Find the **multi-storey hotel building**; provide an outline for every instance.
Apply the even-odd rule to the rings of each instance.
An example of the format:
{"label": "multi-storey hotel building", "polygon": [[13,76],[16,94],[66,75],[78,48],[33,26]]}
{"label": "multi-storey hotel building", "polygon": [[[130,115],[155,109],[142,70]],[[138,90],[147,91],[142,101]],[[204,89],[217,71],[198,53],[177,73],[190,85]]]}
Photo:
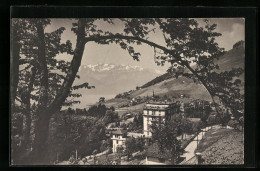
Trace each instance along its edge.
{"label": "multi-storey hotel building", "polygon": [[172,119],[174,114],[176,114],[180,112],[180,104],[176,103],[164,102],[146,102],[148,103],[144,106],[143,113],[143,129],[145,137],[149,137],[152,136],[151,128],[150,128],[153,122],[153,121],[157,121],[158,124],[162,124],[165,123],[166,120],[170,120]]}

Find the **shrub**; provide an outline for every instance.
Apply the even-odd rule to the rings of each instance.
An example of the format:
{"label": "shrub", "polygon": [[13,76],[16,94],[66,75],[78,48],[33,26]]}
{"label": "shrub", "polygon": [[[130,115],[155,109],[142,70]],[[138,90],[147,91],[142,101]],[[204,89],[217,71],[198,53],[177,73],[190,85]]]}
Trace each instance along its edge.
{"label": "shrub", "polygon": [[236,120],[231,120],[228,122],[228,126],[233,127],[231,128],[237,129],[239,125],[239,122]]}
{"label": "shrub", "polygon": [[199,131],[203,126],[203,122],[201,121],[197,122],[193,122],[192,125],[192,132],[194,133]]}
{"label": "shrub", "polygon": [[242,126],[244,126],[244,117],[242,115],[239,119],[239,124]]}

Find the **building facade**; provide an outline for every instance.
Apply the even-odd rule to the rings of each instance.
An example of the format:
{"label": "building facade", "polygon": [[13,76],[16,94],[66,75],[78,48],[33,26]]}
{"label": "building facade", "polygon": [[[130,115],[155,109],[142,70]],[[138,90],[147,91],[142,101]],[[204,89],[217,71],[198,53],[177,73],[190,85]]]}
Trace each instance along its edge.
{"label": "building facade", "polygon": [[117,152],[117,148],[118,146],[122,146],[125,150],[125,144],[127,136],[127,132],[125,130],[119,129],[117,130],[112,132],[112,136],[111,139],[113,143],[113,150],[112,148],[113,153],[116,153]]}
{"label": "building facade", "polygon": [[174,116],[174,114],[180,113],[180,104],[176,103],[162,102],[146,102],[148,103],[144,106],[143,113],[143,129],[145,137],[151,137],[152,135],[151,128],[150,128],[153,122],[153,121],[157,121],[158,124],[162,124],[165,123],[166,120],[171,120]]}

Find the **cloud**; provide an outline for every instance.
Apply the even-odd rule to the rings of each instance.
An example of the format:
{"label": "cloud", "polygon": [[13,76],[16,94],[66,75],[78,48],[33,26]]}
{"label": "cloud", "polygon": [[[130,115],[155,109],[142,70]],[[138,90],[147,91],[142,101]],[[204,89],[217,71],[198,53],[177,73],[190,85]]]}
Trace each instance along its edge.
{"label": "cloud", "polygon": [[231,30],[222,32],[222,36],[221,36],[215,39],[219,44],[219,46],[225,48],[225,50],[229,50],[232,49],[233,45],[237,42],[241,40],[245,40],[245,29],[244,24],[237,23],[233,23],[231,27]]}

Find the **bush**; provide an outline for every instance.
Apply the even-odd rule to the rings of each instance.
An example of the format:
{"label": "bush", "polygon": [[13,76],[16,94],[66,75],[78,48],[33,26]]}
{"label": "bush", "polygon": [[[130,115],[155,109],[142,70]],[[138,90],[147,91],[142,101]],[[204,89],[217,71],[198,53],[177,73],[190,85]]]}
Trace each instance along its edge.
{"label": "bush", "polygon": [[108,152],[107,154],[111,154],[112,153],[112,149],[113,148],[109,147]]}
{"label": "bush", "polygon": [[229,114],[223,114],[220,119],[220,124],[223,126],[227,125],[231,118]]}
{"label": "bush", "polygon": [[209,125],[213,125],[217,123],[217,119],[216,115],[210,115],[207,120],[207,124]]}
{"label": "bush", "polygon": [[194,133],[200,131],[201,128],[203,128],[203,122],[201,121],[197,122],[193,122],[192,125],[192,132]]}
{"label": "bush", "polygon": [[244,117],[242,115],[239,119],[239,123],[243,128],[244,124]]}
{"label": "bush", "polygon": [[237,120],[231,120],[228,122],[228,126],[229,126],[235,129],[238,129],[239,123]]}

